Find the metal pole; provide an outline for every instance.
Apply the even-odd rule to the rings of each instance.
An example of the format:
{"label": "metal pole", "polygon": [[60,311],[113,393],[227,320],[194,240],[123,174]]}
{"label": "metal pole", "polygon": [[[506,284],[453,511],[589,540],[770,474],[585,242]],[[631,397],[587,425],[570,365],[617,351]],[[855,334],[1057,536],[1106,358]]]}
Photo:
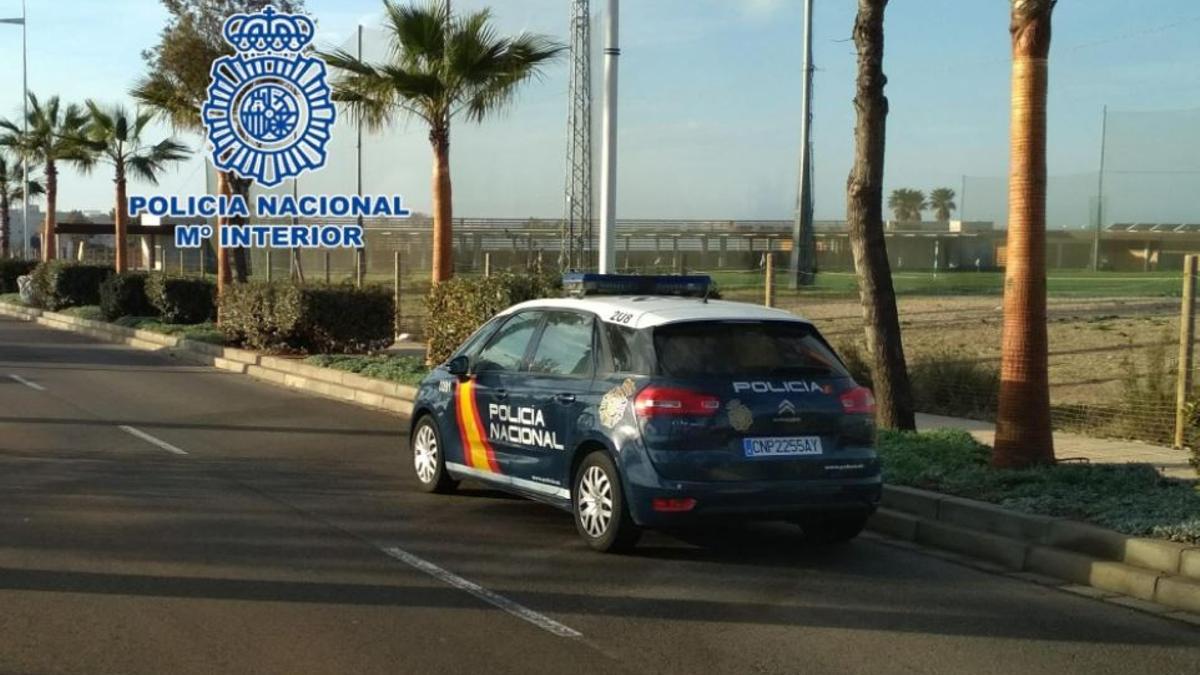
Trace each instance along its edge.
{"label": "metal pole", "polygon": [[805,0],[803,40],[803,71],[801,109],[801,158],[798,179],[798,188],[793,231],[793,246],[791,254],[791,288],[812,284],[815,251],[812,250],[815,243],[812,220],[811,167],[811,112],[813,75],[812,54],[812,22],[813,0]]}
{"label": "metal pole", "polygon": [[1098,271],[1100,266],[1101,238],[1101,233],[1103,226],[1104,176],[1106,148],[1107,114],[1107,104],[1103,107],[1102,130],[1098,184],[1098,189],[1095,231],[1094,235],[1093,250],[1092,271]]}
{"label": "metal pole", "polygon": [[185,250],[180,248],[179,253],[179,275],[184,277],[185,273]]}
{"label": "metal pole", "polygon": [[268,247],[265,251],[266,265],[266,282],[270,284],[273,280],[272,259],[272,249]]}
{"label": "metal pole", "polygon": [[961,178],[961,189],[959,197],[959,215],[960,221],[966,222],[966,211],[965,207],[966,203],[967,183],[967,178],[965,174]]}
{"label": "metal pole", "polygon": [[329,249],[324,249],[324,276],[326,285],[331,283],[331,253]]}
{"label": "metal pole", "polygon": [[1196,280],[1199,256],[1195,255],[1186,255],[1184,261],[1183,296],[1181,307],[1179,354],[1176,401],[1176,416],[1174,444],[1177,448],[1183,447],[1188,423],[1186,409],[1192,388],[1193,346],[1195,335],[1195,302]]}
{"label": "metal pole", "polygon": [[484,252],[484,265],[483,274],[485,278],[491,276],[491,252]]}
{"label": "metal pole", "polygon": [[[360,118],[357,125],[357,148],[356,152],[357,172],[357,195],[361,198],[363,194],[363,125]],[[364,283],[365,230],[364,231],[364,247],[356,249],[356,286],[361,289]],[[363,56],[363,26],[360,22],[358,28],[357,43],[358,59],[361,63]],[[360,214],[357,218],[357,224],[360,229],[364,228],[364,217]],[[449,0],[447,0],[447,11],[449,11]]]}
{"label": "metal pole", "polygon": [[[22,33],[23,101],[24,121],[23,128],[24,134],[28,137],[29,94],[27,68],[27,24],[26,1],[22,0]],[[22,201],[23,205],[23,219],[22,230],[23,234],[25,258],[30,259],[29,214],[29,174],[28,157],[22,159],[23,175],[23,185],[24,197]]]}
{"label": "metal pole", "polygon": [[617,166],[617,132],[619,57],[619,0],[608,0],[605,24],[604,93],[602,123],[602,160],[601,205],[599,253],[599,272],[605,274],[615,272],[615,241],[617,194],[616,188]]}

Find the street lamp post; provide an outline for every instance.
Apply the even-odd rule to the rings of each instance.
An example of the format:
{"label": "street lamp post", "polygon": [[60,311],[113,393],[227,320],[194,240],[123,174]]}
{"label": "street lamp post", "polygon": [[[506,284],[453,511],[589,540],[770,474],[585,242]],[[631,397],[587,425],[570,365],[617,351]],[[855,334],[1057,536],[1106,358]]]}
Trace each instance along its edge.
{"label": "street lamp post", "polygon": [[618,60],[620,53],[618,36],[619,24],[619,0],[608,0],[606,20],[606,33],[604,55],[604,92],[602,126],[602,166],[600,230],[599,247],[599,273],[611,273],[615,271],[616,213]]}
{"label": "street lamp post", "polygon": [[[22,0],[22,14],[20,18],[0,19],[0,23],[19,25],[22,31],[22,57],[23,101],[23,132],[28,135],[28,103],[27,54],[27,33],[25,0]],[[22,233],[24,256],[27,260],[30,256],[28,228],[29,212],[29,170],[27,157],[22,156],[22,178],[23,208]]]}

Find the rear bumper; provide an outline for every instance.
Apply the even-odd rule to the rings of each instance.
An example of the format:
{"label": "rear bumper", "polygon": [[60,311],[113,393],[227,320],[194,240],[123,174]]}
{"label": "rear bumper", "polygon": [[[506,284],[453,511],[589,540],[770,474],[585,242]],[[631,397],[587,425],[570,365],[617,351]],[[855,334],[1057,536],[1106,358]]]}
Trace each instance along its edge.
{"label": "rear bumper", "polygon": [[[640,525],[647,527],[666,527],[710,517],[758,519],[786,519],[816,512],[850,512],[873,513],[878,506],[882,491],[882,478],[877,475],[873,477],[830,480],[742,482],[721,482],[631,481],[627,486],[627,496],[632,517]],[[695,499],[695,505],[691,510],[680,512],[661,512],[654,509],[654,499]]]}

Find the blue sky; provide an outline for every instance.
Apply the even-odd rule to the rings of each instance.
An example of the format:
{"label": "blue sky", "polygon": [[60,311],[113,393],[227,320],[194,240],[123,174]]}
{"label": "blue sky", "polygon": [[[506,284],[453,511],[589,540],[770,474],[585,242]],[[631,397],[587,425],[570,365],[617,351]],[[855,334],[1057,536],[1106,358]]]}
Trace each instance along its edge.
{"label": "blue sky", "polygon": [[[627,0],[623,1],[620,217],[705,218],[788,218],[795,198],[800,74],[800,0]],[[1007,170],[1009,65],[1008,0],[893,0],[888,10],[886,68],[891,109],[888,131],[887,187],[958,187],[962,175],[1003,176]],[[1200,108],[1200,5],[1192,0],[1062,0],[1057,10],[1051,68],[1050,169],[1055,175],[1094,172],[1098,161],[1102,105],[1119,111]],[[567,69],[565,63],[552,67],[543,80],[528,87],[506,115],[477,128],[459,124],[454,134],[455,210],[461,216],[553,216],[561,214]],[[140,52],[154,43],[165,16],[156,0],[30,0],[30,88],[43,96],[56,92],[69,100],[119,101],[142,70]],[[815,16],[815,112],[816,210],[819,219],[844,216],[844,186],[852,151],[854,51],[849,39],[855,4],[849,0],[817,0]],[[429,163],[427,144],[419,124],[402,122],[367,145],[367,190],[403,193],[415,209],[428,209]],[[568,0],[455,0],[459,9],[492,5],[502,30],[534,30],[565,38]],[[308,10],[319,20],[321,44],[339,44],[351,38],[358,24],[378,25],[379,0],[308,0]],[[20,30],[0,25],[0,115],[16,115],[20,105]],[[110,208],[111,180],[101,173],[86,177],[63,173],[60,202],[62,208]],[[203,192],[204,176],[193,161],[168,175],[159,189],[136,185],[138,192]],[[350,161],[335,161],[309,189],[351,189]],[[343,123],[334,144],[342,151],[353,146],[353,127]],[[18,0],[0,0],[0,15],[20,14]]]}

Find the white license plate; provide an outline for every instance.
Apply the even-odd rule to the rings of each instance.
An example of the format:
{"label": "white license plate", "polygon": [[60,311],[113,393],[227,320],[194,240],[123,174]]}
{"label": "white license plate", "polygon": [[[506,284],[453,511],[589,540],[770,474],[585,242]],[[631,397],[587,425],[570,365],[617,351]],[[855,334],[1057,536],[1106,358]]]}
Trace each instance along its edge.
{"label": "white license plate", "polygon": [[760,458],[794,456],[808,456],[821,455],[823,451],[820,437],[810,436],[802,437],[743,438],[743,447],[746,458]]}

